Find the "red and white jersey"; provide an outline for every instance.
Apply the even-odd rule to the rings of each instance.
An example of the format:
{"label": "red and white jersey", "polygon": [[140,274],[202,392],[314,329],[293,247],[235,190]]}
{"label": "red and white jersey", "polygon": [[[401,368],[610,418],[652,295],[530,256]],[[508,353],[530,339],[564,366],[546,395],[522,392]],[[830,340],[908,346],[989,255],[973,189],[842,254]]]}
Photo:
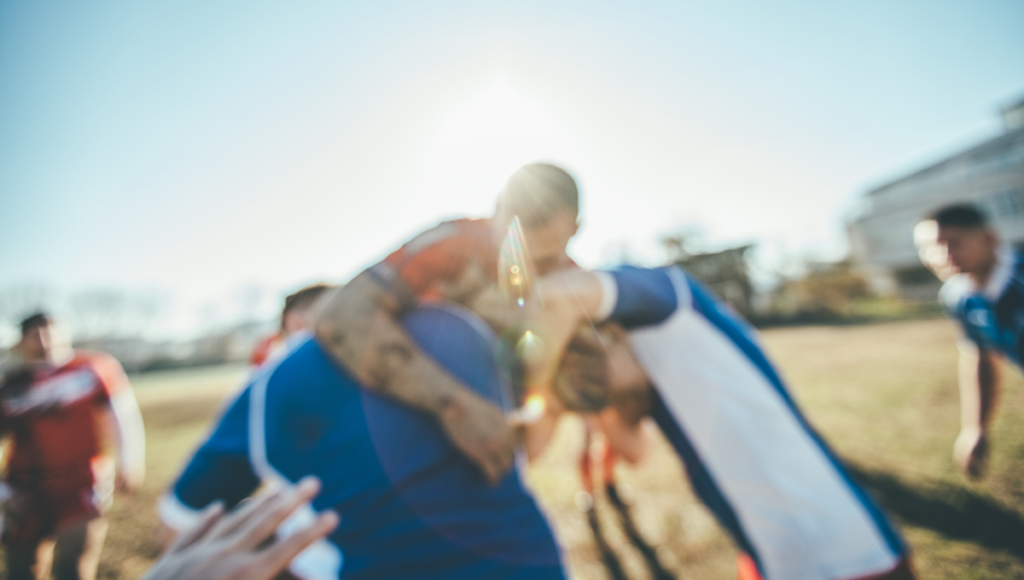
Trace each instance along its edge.
{"label": "red and white jersey", "polygon": [[[59,367],[41,367],[27,371],[21,380],[9,380],[0,393],[0,429],[11,438],[7,467],[7,477],[9,481],[30,482],[88,469],[94,459],[102,455],[102,436],[96,414],[101,405],[110,405],[118,416],[117,408],[125,405],[138,410],[127,378],[118,360],[105,353],[76,351],[72,359]],[[134,439],[131,443],[137,445],[141,433],[133,428],[131,433],[121,433],[120,437]]]}
{"label": "red and white jersey", "polygon": [[444,222],[420,234],[391,254],[381,263],[370,269],[389,282],[397,277],[417,299],[424,300],[447,299],[457,301],[478,290],[481,284],[497,280],[499,245],[493,234],[491,219],[458,219]]}
{"label": "red and white jersey", "polygon": [[[476,219],[464,218],[444,222],[420,234],[389,255],[382,261],[369,269],[378,279],[388,284],[398,281],[419,301],[446,300],[468,305],[484,286],[498,281],[498,265],[501,240],[495,237],[493,218]],[[562,267],[577,267],[571,259],[567,258]]]}
{"label": "red and white jersey", "polygon": [[282,352],[287,343],[286,338],[281,330],[260,340],[253,349],[248,362],[251,367],[260,367],[268,360],[277,354]]}

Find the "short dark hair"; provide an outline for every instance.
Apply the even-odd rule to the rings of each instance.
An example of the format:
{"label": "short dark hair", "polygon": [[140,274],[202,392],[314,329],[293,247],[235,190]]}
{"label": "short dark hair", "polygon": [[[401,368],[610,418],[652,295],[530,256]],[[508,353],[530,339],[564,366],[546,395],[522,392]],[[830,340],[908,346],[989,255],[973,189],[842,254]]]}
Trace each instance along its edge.
{"label": "short dark hair", "polygon": [[30,315],[22,320],[20,324],[21,333],[24,338],[27,334],[32,330],[38,327],[47,326],[53,322],[52,318],[47,312],[40,311]]}
{"label": "short dark hair", "polygon": [[282,311],[281,320],[283,326],[284,322],[284,318],[287,313],[294,310],[303,310],[307,309],[326,291],[334,287],[332,285],[324,283],[318,283],[303,288],[290,295],[285,298],[285,304]]}
{"label": "short dark hair", "polygon": [[561,209],[569,209],[577,216],[579,211],[579,191],[575,180],[567,171],[554,165],[543,163],[531,163],[520,168],[509,178],[500,198],[512,215],[517,215],[526,226],[540,226],[546,224],[554,212]]}
{"label": "short dark hair", "polygon": [[940,228],[945,228],[952,227],[966,229],[983,229],[988,227],[988,221],[985,215],[978,207],[973,204],[967,203],[959,203],[944,206],[933,212],[928,219],[935,221]]}

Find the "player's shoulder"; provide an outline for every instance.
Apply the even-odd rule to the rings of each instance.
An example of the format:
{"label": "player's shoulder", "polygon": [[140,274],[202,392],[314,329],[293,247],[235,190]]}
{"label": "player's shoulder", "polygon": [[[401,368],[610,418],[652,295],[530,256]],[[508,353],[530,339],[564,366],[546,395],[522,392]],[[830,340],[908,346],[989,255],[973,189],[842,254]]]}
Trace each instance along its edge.
{"label": "player's shoulder", "polygon": [[1013,285],[1021,291],[1024,291],[1024,255],[1015,249],[1010,251],[1008,257],[1012,260],[1011,273],[1011,278]]}
{"label": "player's shoulder", "polygon": [[66,367],[89,367],[106,369],[111,368],[121,370],[122,366],[118,360],[112,355],[108,353],[100,351],[81,349],[75,349],[71,360],[64,365]]}
{"label": "player's shoulder", "polygon": [[628,265],[624,265],[606,271],[614,279],[615,299],[609,319],[618,322],[628,329],[632,329],[660,323],[679,310],[680,305],[686,303],[685,276],[679,268],[671,267],[647,268]]}
{"label": "player's shoulder", "polygon": [[100,380],[105,390],[111,395],[115,394],[121,389],[129,386],[125,372],[120,362],[111,354],[99,351],[76,349],[71,360],[66,363],[61,367],[61,371],[68,370],[88,369],[94,373]]}
{"label": "player's shoulder", "polygon": [[414,255],[445,241],[465,239],[473,239],[489,235],[489,222],[485,219],[461,218],[442,222],[418,234],[403,246],[402,251],[408,255]]}

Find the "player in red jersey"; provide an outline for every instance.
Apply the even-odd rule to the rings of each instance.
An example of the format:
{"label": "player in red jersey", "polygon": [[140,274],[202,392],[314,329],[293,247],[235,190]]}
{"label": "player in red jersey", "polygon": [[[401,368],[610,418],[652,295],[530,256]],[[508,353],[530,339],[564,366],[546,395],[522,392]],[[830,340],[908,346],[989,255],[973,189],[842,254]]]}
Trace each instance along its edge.
{"label": "player in red jersey", "polygon": [[[110,504],[115,485],[121,491],[132,492],[141,485],[144,475],[145,442],[141,414],[121,365],[109,354],[71,350],[68,334],[45,313],[28,316],[21,324],[22,336],[15,349],[21,363],[6,374],[0,387],[0,432],[10,439],[4,484],[3,533],[9,579],[49,579],[51,566],[57,579],[94,579],[107,526],[103,513]],[[109,438],[117,455],[116,462],[104,452],[104,442]],[[54,546],[60,546],[54,559]]]}
{"label": "player in red jersey", "polygon": [[501,410],[473,393],[423,354],[402,330],[396,319],[421,300],[446,299],[469,307],[500,331],[510,322],[504,300],[496,300],[499,251],[514,215],[521,221],[527,248],[539,276],[572,265],[565,248],[578,227],[578,189],[575,180],[565,171],[550,164],[536,163],[519,168],[509,179],[498,200],[494,216],[482,219],[462,219],[445,222],[423,233],[319,302],[311,316],[312,328],[322,343],[365,387],[422,410],[436,417],[455,446],[476,463],[490,481],[497,482],[512,466],[517,438]]}
{"label": "player in red jersey", "polygon": [[334,287],[323,282],[305,287],[286,297],[281,316],[280,328],[277,332],[259,341],[250,356],[249,363],[254,368],[260,366],[287,345],[289,338],[308,328],[308,312],[317,299],[327,290]]}

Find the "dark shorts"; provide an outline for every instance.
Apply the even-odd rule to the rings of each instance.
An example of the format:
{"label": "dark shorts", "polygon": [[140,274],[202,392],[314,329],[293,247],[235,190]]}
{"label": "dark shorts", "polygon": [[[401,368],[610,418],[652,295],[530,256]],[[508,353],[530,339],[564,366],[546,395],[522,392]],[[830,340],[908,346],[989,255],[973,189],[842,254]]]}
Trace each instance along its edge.
{"label": "dark shorts", "polygon": [[112,502],[114,480],[112,462],[95,460],[91,468],[69,470],[58,475],[30,478],[11,476],[8,482],[13,493],[11,498],[4,504],[2,527],[2,541],[4,545],[31,547],[69,525],[101,517],[109,508]]}

